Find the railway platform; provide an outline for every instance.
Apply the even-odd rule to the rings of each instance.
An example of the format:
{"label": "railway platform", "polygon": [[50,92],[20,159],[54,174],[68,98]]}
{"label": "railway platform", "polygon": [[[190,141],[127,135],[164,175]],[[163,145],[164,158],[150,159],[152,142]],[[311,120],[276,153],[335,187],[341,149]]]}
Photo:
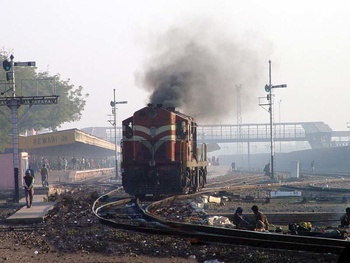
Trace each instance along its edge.
{"label": "railway platform", "polygon": [[28,224],[39,223],[43,222],[44,219],[48,212],[54,207],[55,203],[56,202],[48,202],[47,199],[47,195],[35,194],[34,194],[32,206],[29,208],[27,208],[25,198],[20,199],[19,203],[24,205],[23,206],[23,207],[7,218],[6,221],[10,223],[21,224]]}

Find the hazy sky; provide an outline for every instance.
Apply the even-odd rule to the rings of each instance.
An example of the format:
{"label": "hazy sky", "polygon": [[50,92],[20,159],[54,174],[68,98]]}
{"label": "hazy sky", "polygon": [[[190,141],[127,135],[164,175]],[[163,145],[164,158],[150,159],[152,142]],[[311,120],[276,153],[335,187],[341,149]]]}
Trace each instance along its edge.
{"label": "hazy sky", "polygon": [[263,86],[269,81],[268,60],[272,60],[272,85],[287,84],[288,88],[275,90],[275,120],[285,122],[324,121],[334,130],[346,130],[349,121],[350,71],[350,8],[347,1],[299,1],[257,0],[253,1],[217,0],[167,0],[131,0],[127,1],[109,0],[92,1],[88,0],[58,0],[54,1],[40,0],[0,0],[1,14],[1,34],[0,47],[13,51],[16,61],[36,61],[39,72],[48,70],[51,75],[60,74],[63,80],[69,79],[76,87],[83,86],[85,92],[90,94],[81,121],[62,125],[62,128],[81,128],[95,126],[110,126],[107,115],[112,113],[109,103],[113,98],[113,89],[116,89],[116,101],[128,101],[128,104],[119,105],[117,117],[118,123],[149,102],[150,96],[159,85],[167,86],[170,79],[176,91],[187,96],[179,102],[182,112],[196,115],[199,123],[224,124],[237,124],[236,97],[236,85],[242,84],[242,123],[269,123],[269,115],[259,104],[259,97],[267,96]]}

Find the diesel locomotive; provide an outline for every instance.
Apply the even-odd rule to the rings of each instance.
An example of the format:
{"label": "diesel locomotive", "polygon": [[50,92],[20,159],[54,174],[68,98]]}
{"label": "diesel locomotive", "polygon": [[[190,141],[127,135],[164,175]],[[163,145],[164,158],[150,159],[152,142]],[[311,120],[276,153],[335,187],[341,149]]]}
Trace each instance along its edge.
{"label": "diesel locomotive", "polygon": [[123,133],[123,137],[121,145],[122,157],[121,165],[122,177],[122,184],[126,193],[139,197],[143,197],[147,195],[164,195],[183,194],[196,192],[203,188],[206,182],[207,170],[207,152],[205,144],[197,145],[197,125],[194,118],[176,111],[174,107],[164,107],[161,105],[148,104],[147,106],[137,111],[130,117],[122,121]]}

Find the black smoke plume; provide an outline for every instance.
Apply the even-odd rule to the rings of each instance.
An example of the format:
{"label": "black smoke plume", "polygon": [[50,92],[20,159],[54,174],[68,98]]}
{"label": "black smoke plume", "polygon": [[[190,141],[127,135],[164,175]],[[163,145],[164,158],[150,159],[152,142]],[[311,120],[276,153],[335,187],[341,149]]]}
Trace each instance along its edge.
{"label": "black smoke plume", "polygon": [[147,63],[144,71],[138,79],[140,85],[151,93],[147,103],[162,104],[166,106],[173,106],[183,113],[195,117],[200,123],[217,123],[226,119],[231,113],[231,117],[236,111],[237,98],[236,93],[236,86],[241,85],[241,112],[253,109],[258,109],[258,98],[264,91],[265,79],[268,68],[268,56],[258,53],[263,49],[253,41],[258,41],[253,37],[237,40],[229,34],[223,34],[223,29],[217,30],[206,24],[198,27],[170,29],[156,41],[150,58]]}

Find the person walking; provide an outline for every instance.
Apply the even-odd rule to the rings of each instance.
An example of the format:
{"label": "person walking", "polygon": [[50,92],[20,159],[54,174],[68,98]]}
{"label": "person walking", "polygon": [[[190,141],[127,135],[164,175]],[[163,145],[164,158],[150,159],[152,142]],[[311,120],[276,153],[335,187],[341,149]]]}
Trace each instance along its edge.
{"label": "person walking", "polygon": [[34,178],[31,173],[29,169],[28,169],[25,174],[23,184],[24,182],[25,195],[27,208],[29,208],[32,206],[34,191]]}
{"label": "person walking", "polygon": [[73,156],[71,160],[72,166],[72,170],[76,170],[76,167],[77,159]]}
{"label": "person walking", "polygon": [[235,167],[235,162],[232,162],[231,165],[231,170],[232,172],[236,170]]}
{"label": "person walking", "polygon": [[64,157],[63,159],[64,171],[66,172],[67,171],[67,167],[68,163],[66,159]]}
{"label": "person walking", "polygon": [[28,168],[26,171],[27,172],[28,170],[35,179],[35,173],[30,164]]}
{"label": "person walking", "polygon": [[60,171],[62,167],[62,160],[60,156],[58,156],[57,161],[57,170]]}
{"label": "person walking", "polygon": [[47,187],[49,185],[48,180],[49,172],[48,174],[48,169],[46,168],[46,164],[43,164],[43,167],[41,169],[41,175],[42,185],[43,187]]}
{"label": "person walking", "polygon": [[267,230],[270,225],[266,216],[267,215],[265,215],[259,211],[259,209],[257,205],[253,205],[251,208],[255,216],[255,224],[256,228],[257,228],[263,231],[263,230]]}
{"label": "person walking", "polygon": [[269,162],[265,165],[264,170],[265,177],[266,176],[270,176],[270,162]]}

